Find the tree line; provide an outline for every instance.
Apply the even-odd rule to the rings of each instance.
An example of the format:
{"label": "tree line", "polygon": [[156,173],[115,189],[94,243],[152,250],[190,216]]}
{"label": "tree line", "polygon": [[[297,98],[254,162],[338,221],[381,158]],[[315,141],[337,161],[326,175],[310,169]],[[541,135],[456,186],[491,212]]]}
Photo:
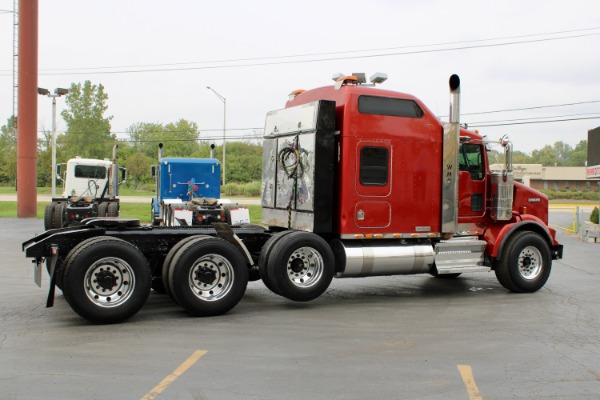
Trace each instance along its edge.
{"label": "tree line", "polygon": [[[66,133],[57,135],[56,146],[56,155],[57,163],[65,163],[68,159],[76,157],[99,159],[112,158],[112,147],[118,143],[117,162],[129,169],[129,186],[137,188],[153,182],[150,173],[150,166],[157,163],[158,143],[164,143],[164,157],[208,158],[210,154],[210,143],[204,139],[196,123],[182,119],[167,124],[139,122],[127,127],[127,139],[119,139],[111,131],[111,116],[107,115],[108,107],[107,103],[108,97],[102,85],[86,81],[82,83],[72,83],[65,98],[65,108],[61,114],[67,126]],[[243,183],[261,180],[262,146],[244,142],[228,142],[226,147],[227,181]],[[16,140],[17,134],[15,117],[11,117],[1,128],[0,137],[0,185],[11,186],[15,184],[16,174]],[[51,186],[52,131],[44,131],[38,141],[38,186]],[[215,158],[222,162],[222,145],[216,145],[214,153]]]}
{"label": "tree line", "polygon": [[[158,143],[164,143],[164,156],[175,157],[206,158],[210,157],[210,143],[202,139],[202,135],[196,123],[183,119],[165,124],[140,122],[133,124],[126,129],[128,140],[118,140],[115,134],[111,132],[111,115],[106,115],[108,108],[108,95],[101,84],[93,84],[89,81],[71,84],[69,91],[65,98],[65,109],[60,113],[67,125],[66,133],[57,136],[57,162],[62,163],[77,156],[88,158],[102,159],[111,157],[114,144],[119,144],[117,162],[128,168],[130,179],[128,185],[136,188],[151,182],[150,166],[157,162]],[[247,183],[261,180],[262,152],[262,145],[241,142],[228,142],[226,148],[227,182]],[[545,166],[584,166],[587,158],[587,140],[582,140],[574,148],[561,141],[534,151],[530,155],[519,151],[514,151],[513,164],[541,164]],[[16,130],[15,118],[11,117],[1,128],[0,137],[0,185],[14,185],[16,177]],[[38,139],[38,186],[51,186],[51,169],[52,131],[42,131],[42,137]],[[219,144],[215,149],[215,158],[222,162],[222,148]],[[495,160],[498,153],[494,150],[491,155],[491,163]]]}

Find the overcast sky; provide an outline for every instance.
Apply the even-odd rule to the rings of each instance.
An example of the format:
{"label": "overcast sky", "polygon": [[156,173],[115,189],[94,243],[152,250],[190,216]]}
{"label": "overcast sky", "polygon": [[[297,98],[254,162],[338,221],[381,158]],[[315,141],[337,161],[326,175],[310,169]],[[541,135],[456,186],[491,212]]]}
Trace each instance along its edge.
{"label": "overcast sky", "polygon": [[[481,133],[495,139],[508,133],[518,150],[527,152],[561,140],[573,146],[587,138],[587,130],[600,126],[600,1],[579,1],[429,1],[374,0],[366,1],[277,1],[39,0],[39,87],[52,89],[87,80],[104,85],[109,97],[107,114],[113,116],[112,131],[123,137],[128,127],[137,122],[174,122],[182,118],[196,122],[206,138],[223,135],[223,103],[205,87],[210,86],[227,99],[227,137],[260,136],[267,111],[283,108],[289,92],[332,84],[333,73],[365,72],[369,76],[377,71],[389,74],[383,88],[414,94],[439,116],[448,114],[448,77],[453,73],[460,74],[462,85],[462,122],[477,125],[513,123],[544,117],[576,121],[479,127]],[[12,13],[0,13],[0,124],[5,124],[12,111]],[[40,95],[38,106],[38,128],[51,130],[51,100]],[[472,113],[565,104],[583,104],[497,113],[466,115]],[[0,10],[12,10],[13,0],[0,0]],[[59,117],[58,130],[65,130],[65,124]],[[65,101],[58,99],[59,112]]]}

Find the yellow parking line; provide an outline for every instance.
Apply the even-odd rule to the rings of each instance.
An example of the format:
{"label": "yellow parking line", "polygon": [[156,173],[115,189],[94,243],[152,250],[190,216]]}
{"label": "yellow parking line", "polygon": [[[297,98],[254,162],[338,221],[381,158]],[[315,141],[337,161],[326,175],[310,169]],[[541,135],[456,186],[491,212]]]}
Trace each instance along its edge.
{"label": "yellow parking line", "polygon": [[479,392],[473,376],[471,366],[467,365],[459,365],[457,366],[468,393],[470,400],[483,400],[483,398]]}
{"label": "yellow parking line", "polygon": [[150,400],[154,399],[162,392],[181,375],[185,372],[199,360],[208,351],[202,350],[197,350],[186,360],[172,373],[164,379],[155,387],[147,394],[140,400]]}

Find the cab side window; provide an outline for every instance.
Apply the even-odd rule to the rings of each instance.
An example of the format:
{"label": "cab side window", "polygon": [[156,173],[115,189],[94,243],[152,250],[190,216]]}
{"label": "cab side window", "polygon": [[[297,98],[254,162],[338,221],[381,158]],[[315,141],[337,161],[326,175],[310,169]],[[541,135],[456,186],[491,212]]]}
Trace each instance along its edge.
{"label": "cab side window", "polygon": [[482,146],[474,144],[461,143],[459,149],[459,171],[468,171],[472,180],[482,180],[484,176],[483,163],[482,150],[483,150]]}

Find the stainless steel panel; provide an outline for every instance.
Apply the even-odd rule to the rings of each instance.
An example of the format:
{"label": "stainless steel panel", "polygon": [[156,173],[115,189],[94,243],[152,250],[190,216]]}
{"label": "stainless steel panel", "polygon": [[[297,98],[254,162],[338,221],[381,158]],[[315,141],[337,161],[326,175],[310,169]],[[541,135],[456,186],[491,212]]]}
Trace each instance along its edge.
{"label": "stainless steel panel", "polygon": [[453,233],[457,231],[458,217],[458,160],[459,134],[460,128],[457,122],[450,124],[444,124],[443,139],[442,201],[441,218],[442,216],[441,227],[442,233]]}
{"label": "stainless steel panel", "polygon": [[315,176],[315,145],[316,135],[313,133],[309,133],[298,136],[298,149],[301,168],[298,173],[297,186],[296,209],[303,211],[314,211]]}
{"label": "stainless steel panel", "polygon": [[[285,169],[285,166],[281,164],[281,152],[290,147],[296,146],[297,138],[296,136],[285,136],[277,139],[278,144],[277,147],[277,155],[276,157],[277,161],[276,184],[276,208],[286,208],[290,207],[295,208],[295,179],[288,176],[289,171]],[[288,165],[295,161],[291,159],[294,156],[292,155],[284,160]]]}
{"label": "stainless steel panel", "polygon": [[438,273],[451,273],[460,270],[477,270],[484,265],[484,253],[486,245],[485,241],[477,239],[477,237],[463,237],[439,242],[435,246],[435,262]]}
{"label": "stainless steel panel", "polygon": [[263,224],[270,226],[288,227],[288,223],[292,229],[302,230],[312,232],[314,227],[314,216],[312,213],[308,213],[296,211],[291,211],[279,209],[267,208],[263,208],[262,215],[262,220]]}
{"label": "stainless steel panel", "polygon": [[277,144],[277,139],[264,139],[263,142],[262,175],[262,194],[261,205],[264,207],[274,207],[275,203],[275,192],[276,166]]}
{"label": "stainless steel panel", "polygon": [[264,133],[266,137],[271,137],[314,130],[316,129],[318,106],[318,102],[314,102],[294,107],[272,111],[267,114]]}

